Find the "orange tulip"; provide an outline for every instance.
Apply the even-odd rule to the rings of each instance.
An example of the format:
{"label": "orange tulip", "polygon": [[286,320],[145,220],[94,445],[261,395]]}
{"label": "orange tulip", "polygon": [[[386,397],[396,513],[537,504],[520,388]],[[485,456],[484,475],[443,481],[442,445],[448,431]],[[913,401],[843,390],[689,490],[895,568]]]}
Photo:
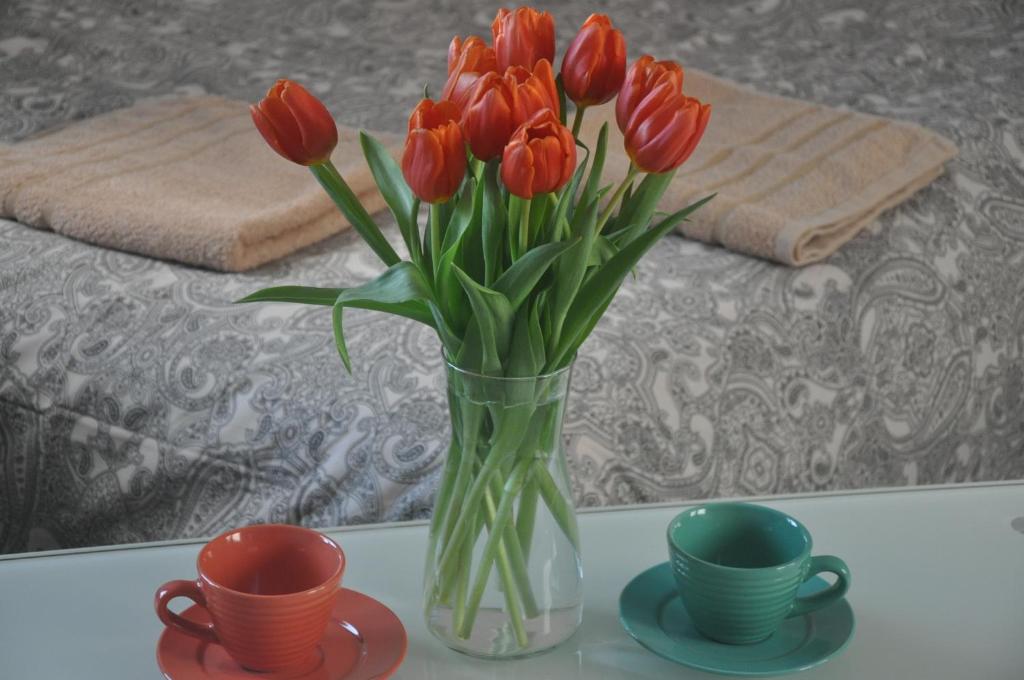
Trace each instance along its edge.
{"label": "orange tulip", "polygon": [[555,113],[549,109],[543,109],[518,128],[505,148],[501,164],[501,179],[511,193],[522,198],[531,199],[535,194],[556,191],[568,182],[576,168],[576,145],[571,131],[560,123]]}
{"label": "orange tulip", "polygon": [[543,59],[537,63],[532,72],[522,67],[509,67],[502,77],[495,73],[487,73],[479,79],[463,110],[462,120],[463,130],[472,151],[477,158],[485,161],[499,156],[515,130],[542,109],[551,109],[557,117],[559,110],[559,101],[553,73],[550,62]]}
{"label": "orange tulip", "polygon": [[669,60],[656,62],[651,55],[643,55],[633,65],[626,76],[616,102],[616,120],[621,131],[625,132],[629,117],[647,94],[663,83],[669,83],[673,92],[681,94],[684,76],[683,68],[676,62]]}
{"label": "orange tulip", "polygon": [[580,107],[602,104],[612,99],[622,86],[626,71],[626,49],[624,37],[620,31],[614,28],[609,18],[602,14],[591,14],[569,46],[563,60],[561,70],[562,82],[568,97]]}
{"label": "orange tulip", "polygon": [[509,66],[521,66],[532,70],[539,60],[546,59],[553,64],[555,52],[554,18],[547,12],[541,12],[529,7],[520,7],[512,11],[502,8],[498,12],[492,24],[492,37],[499,72],[504,72]]}
{"label": "orange tulip", "polygon": [[299,84],[282,78],[274,83],[263,100],[250,107],[251,116],[257,128],[269,145],[284,158],[305,166],[321,164],[328,160],[338,141],[336,124],[324,105]]}
{"label": "orange tulip", "polygon": [[467,162],[463,137],[458,124],[459,111],[451,101],[441,101],[436,103],[429,99],[422,99],[409,118],[409,130],[402,159],[402,171],[407,183],[417,197],[426,202],[432,203],[445,202],[457,191],[465,175]]}
{"label": "orange tulip", "polygon": [[704,133],[710,117],[711,107],[694,98],[676,92],[674,82],[663,82],[647,95],[632,112],[624,132],[626,153],[640,170],[650,173],[663,173],[679,167],[693,152]]}
{"label": "orange tulip", "polygon": [[464,41],[456,35],[450,43],[448,55],[448,78],[442,93],[442,99],[452,101],[462,110],[478,79],[483,74],[496,71],[496,62],[494,50],[485,43],[483,39],[477,36],[470,36]]}

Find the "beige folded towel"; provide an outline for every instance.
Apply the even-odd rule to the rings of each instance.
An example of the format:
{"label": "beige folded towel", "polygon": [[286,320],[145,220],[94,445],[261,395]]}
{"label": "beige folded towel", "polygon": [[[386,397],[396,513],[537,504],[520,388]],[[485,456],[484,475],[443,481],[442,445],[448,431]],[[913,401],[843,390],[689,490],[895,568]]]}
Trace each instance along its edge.
{"label": "beige folded towel", "polygon": [[[253,128],[245,104],[216,97],[150,101],[73,125],[32,140],[0,149],[0,215],[100,245],[227,271],[242,271],[279,258],[346,228],[346,222],[305,168],[288,163],[271,151]],[[712,119],[701,145],[679,172],[662,202],[662,210],[673,210],[714,191],[719,195],[681,227],[684,235],[797,267],[827,257],[885,210],[896,205],[937,177],[957,149],[949,140],[915,125],[760,93],[691,69],[686,73],[685,91],[713,105]],[[339,126],[340,141],[332,159],[371,213],[385,207],[362,157],[355,131]],[[588,111],[582,137],[593,141],[602,122],[609,121],[612,132],[606,169],[608,181],[623,177],[628,167],[611,104]],[[397,154],[401,139],[394,135],[377,136]]]}
{"label": "beige folded towel", "polygon": [[[307,169],[287,162],[268,147],[253,126],[245,103],[210,96],[145,101],[130,108],[99,116],[18,144],[0,148],[0,215],[99,245],[226,271],[242,271],[276,259],[344,229],[348,225]],[[340,143],[331,158],[371,213],[385,206],[362,156],[356,132],[340,126]],[[390,134],[380,140],[394,150],[401,140]]]}
{"label": "beige folded towel", "polygon": [[[826,258],[886,210],[898,204],[941,174],[944,164],[958,152],[950,140],[916,125],[761,93],[689,68],[685,73],[684,92],[712,104],[712,117],[701,144],[677,175],[662,201],[661,210],[672,211],[715,191],[718,196],[694,214],[680,229],[686,236],[797,267]],[[629,165],[614,118],[614,105],[604,106],[587,113],[582,138],[595,141],[601,123],[608,121],[611,131],[605,177],[614,182],[624,176]]]}

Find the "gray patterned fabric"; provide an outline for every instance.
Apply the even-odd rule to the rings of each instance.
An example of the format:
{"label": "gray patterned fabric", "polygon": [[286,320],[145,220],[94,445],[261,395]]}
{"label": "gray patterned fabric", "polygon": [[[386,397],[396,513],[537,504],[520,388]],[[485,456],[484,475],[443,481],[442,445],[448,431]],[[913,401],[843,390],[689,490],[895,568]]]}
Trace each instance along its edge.
{"label": "gray patterned fabric", "polygon": [[[947,174],[824,263],[795,271],[670,236],[646,259],[587,343],[576,365],[566,429],[577,502],[588,505],[859,487],[1000,479],[1024,476],[1024,38],[1021,4],[986,0],[686,2],[684,10],[662,1],[546,3],[558,22],[561,47],[590,11],[609,11],[628,36],[632,56],[649,51],[768,91],[920,122],[955,140],[962,152]],[[427,516],[448,436],[438,344],[426,329],[394,318],[354,310],[347,319],[355,373],[347,376],[334,351],[325,310],[287,305],[231,306],[230,300],[271,283],[348,285],[370,278],[380,267],[356,237],[347,234],[249,275],[219,274],[105,250],[5,221],[0,224],[0,551],[204,535],[259,519],[323,526]],[[343,120],[398,131],[426,81],[438,88],[450,35],[487,32],[495,2],[368,2],[235,2],[13,0],[0,5],[0,139],[10,141],[155,94],[206,92],[255,100],[276,77],[287,75],[309,84]]]}

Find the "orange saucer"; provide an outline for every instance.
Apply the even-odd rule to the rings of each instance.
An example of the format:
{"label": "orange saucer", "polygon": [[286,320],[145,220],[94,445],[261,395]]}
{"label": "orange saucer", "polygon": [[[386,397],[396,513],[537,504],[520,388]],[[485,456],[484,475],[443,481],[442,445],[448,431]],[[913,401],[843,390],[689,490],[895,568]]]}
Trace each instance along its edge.
{"label": "orange saucer", "polygon": [[[391,610],[373,598],[349,589],[341,589],[337,596],[328,627],[318,649],[319,659],[312,668],[289,673],[258,673],[247,671],[231,658],[220,645],[207,643],[171,628],[165,629],[157,645],[157,661],[165,677],[171,680],[292,680],[367,680],[390,677],[403,661],[407,647],[407,636],[403,624]],[[209,616],[205,609],[193,605],[181,615],[196,622],[209,623]]]}

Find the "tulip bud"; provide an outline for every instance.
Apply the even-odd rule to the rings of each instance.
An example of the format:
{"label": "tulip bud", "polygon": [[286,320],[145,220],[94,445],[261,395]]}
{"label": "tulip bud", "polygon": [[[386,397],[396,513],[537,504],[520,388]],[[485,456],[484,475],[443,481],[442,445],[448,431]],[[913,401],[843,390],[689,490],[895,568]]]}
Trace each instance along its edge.
{"label": "tulip bud", "polygon": [[656,61],[649,55],[643,55],[632,66],[626,76],[616,102],[616,121],[621,131],[625,132],[630,116],[646,95],[654,89],[664,83],[669,83],[674,93],[681,93],[684,75],[682,67],[676,62],[670,60]]}
{"label": "tulip bud", "polygon": [[503,76],[493,73],[486,74],[479,79],[463,110],[462,119],[463,130],[474,156],[485,161],[499,156],[515,130],[542,109],[551,109],[557,117],[559,110],[559,101],[553,73],[550,63],[543,59],[537,63],[532,72],[522,67],[509,67]]}
{"label": "tulip bud", "polygon": [[540,12],[532,8],[523,6],[511,11],[503,8],[499,10],[492,24],[492,38],[499,72],[504,72],[509,66],[521,66],[531,71],[539,60],[546,59],[553,64],[555,52],[554,18],[547,12]]}
{"label": "tulip bud", "polygon": [[307,166],[325,163],[338,143],[338,136],[336,124],[324,105],[299,84],[282,78],[272,86],[263,100],[250,107],[251,116],[257,128],[267,142],[278,154],[295,163]]}
{"label": "tulip bud", "polygon": [[647,95],[633,111],[624,131],[624,142],[627,153],[633,162],[640,170],[650,173],[663,173],[677,168],[692,154],[703,134],[710,118],[711,107],[695,99],[674,91],[674,82],[663,82]]}
{"label": "tulip bud", "polygon": [[494,51],[479,36],[470,36],[464,41],[456,35],[450,43],[448,55],[448,78],[442,93],[442,99],[454,102],[459,109],[463,110],[478,78],[486,73],[497,71]]}
{"label": "tulip bud", "polygon": [[463,136],[458,124],[459,113],[457,107],[450,101],[435,102],[423,98],[409,118],[409,129],[401,164],[404,178],[415,195],[423,201],[430,203],[446,202],[457,191],[464,177],[467,164]]}
{"label": "tulip bud", "polygon": [[569,46],[564,57],[561,70],[562,82],[568,97],[580,107],[602,104],[612,99],[622,86],[626,71],[626,46],[622,33],[614,28],[609,18],[602,14],[591,14]]}
{"label": "tulip bud", "polygon": [[531,199],[535,194],[556,191],[568,182],[576,168],[576,145],[571,131],[560,123],[555,113],[549,109],[543,109],[518,128],[505,148],[501,164],[502,181],[511,193],[525,199]]}

